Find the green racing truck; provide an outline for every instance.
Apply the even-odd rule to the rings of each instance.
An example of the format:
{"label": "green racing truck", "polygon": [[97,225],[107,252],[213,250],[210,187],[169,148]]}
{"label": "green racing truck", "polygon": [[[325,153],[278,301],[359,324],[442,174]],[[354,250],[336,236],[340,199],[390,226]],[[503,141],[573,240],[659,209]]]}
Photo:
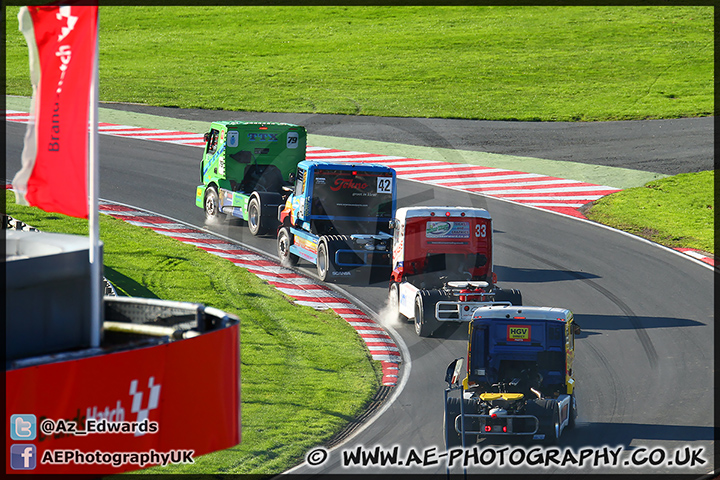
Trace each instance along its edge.
{"label": "green racing truck", "polygon": [[202,184],[196,188],[196,205],[204,209],[206,217],[211,220],[221,220],[230,215],[245,221],[252,235],[275,233],[278,225],[277,213],[280,206],[284,205],[294,182],[294,176],[298,163],[305,159],[307,134],[304,127],[287,123],[230,121],[218,121],[212,123],[208,132],[204,134],[205,145],[200,170]]}

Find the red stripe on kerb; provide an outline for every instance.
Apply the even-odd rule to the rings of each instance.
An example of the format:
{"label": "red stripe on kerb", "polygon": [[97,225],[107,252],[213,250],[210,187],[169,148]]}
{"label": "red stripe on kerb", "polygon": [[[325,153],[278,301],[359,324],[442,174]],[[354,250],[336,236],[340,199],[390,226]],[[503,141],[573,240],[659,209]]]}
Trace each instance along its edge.
{"label": "red stripe on kerb", "polygon": [[335,309],[335,312],[342,316],[343,315],[353,314],[358,315],[366,316],[366,315],[362,310],[349,308],[347,309],[341,308],[337,308],[339,309]]}
{"label": "red stripe on kerb", "polygon": [[252,260],[232,258],[227,259],[236,264],[239,264],[255,266],[262,266],[267,267],[272,266],[276,266],[276,263],[270,261],[260,260]]}
{"label": "red stripe on kerb", "polygon": [[332,291],[328,288],[317,284],[296,284],[286,283],[275,281],[268,281],[268,283],[276,287],[281,288],[293,289],[302,290],[315,290]]}
{"label": "red stripe on kerb", "polygon": [[347,299],[336,297],[316,297],[306,296],[290,295],[295,299],[299,301],[304,301],[322,303],[351,303]]}

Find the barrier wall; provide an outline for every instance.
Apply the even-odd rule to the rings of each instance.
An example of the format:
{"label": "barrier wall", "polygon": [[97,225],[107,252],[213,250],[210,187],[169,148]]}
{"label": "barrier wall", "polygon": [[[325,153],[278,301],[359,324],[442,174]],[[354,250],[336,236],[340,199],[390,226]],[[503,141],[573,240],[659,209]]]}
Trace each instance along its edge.
{"label": "barrier wall", "polygon": [[[147,458],[161,464],[165,459],[182,463],[203,454],[240,444],[240,369],[239,322],[235,317],[195,304],[188,304],[183,316],[182,304],[167,301],[173,313],[197,336],[174,341],[169,336],[154,338],[155,345],[126,348],[121,341],[113,346],[117,351],[82,358],[82,352],[67,355],[65,360],[57,362],[55,357],[28,359],[12,364],[5,374],[6,390],[6,417],[9,427],[6,432],[6,473],[71,473],[112,474],[148,466],[138,464]],[[117,308],[106,309],[106,316],[123,316],[117,312],[130,309],[151,311],[154,318],[147,323],[156,322],[164,301],[137,299],[114,303],[106,297],[106,303]],[[98,433],[74,434],[68,430],[75,423],[76,430],[85,431],[92,426],[96,428],[130,430],[126,433]],[[127,323],[143,324],[137,313]],[[128,334],[136,342],[143,342],[143,335]],[[55,433],[49,433],[47,418],[53,421]],[[161,319],[165,325],[172,324],[172,318]]]}

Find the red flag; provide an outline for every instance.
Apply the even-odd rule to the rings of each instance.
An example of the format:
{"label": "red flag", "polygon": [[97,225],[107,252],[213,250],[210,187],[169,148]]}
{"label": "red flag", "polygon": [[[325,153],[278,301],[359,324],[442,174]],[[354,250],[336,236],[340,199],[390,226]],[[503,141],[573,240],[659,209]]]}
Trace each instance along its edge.
{"label": "red flag", "polygon": [[36,206],[46,211],[61,213],[80,218],[88,218],[89,207],[88,194],[88,125],[98,23],[98,6],[53,6],[22,7],[18,16],[21,30],[25,36],[29,49],[31,79],[33,86],[32,118],[28,126],[22,158],[23,167],[15,176],[13,184],[19,204]]}

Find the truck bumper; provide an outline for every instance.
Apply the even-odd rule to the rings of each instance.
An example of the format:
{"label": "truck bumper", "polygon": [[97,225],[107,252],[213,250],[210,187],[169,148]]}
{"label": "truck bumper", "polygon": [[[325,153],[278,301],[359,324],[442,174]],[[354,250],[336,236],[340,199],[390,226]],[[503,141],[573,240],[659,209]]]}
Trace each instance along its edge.
{"label": "truck bumper", "polygon": [[486,306],[501,305],[509,305],[509,302],[479,302],[445,301],[438,301],[435,306],[435,316],[437,320],[442,322],[446,321],[459,322],[469,322],[472,320],[475,309]]}
{"label": "truck bumper", "polygon": [[[493,417],[489,415],[471,414],[464,414],[465,422],[465,435],[493,436],[533,436],[538,432],[540,425],[537,417],[530,415],[515,415],[497,416]],[[455,428],[458,433],[461,433],[461,417],[459,414],[455,419]]]}
{"label": "truck bumper", "polygon": [[[536,440],[543,440],[546,436],[541,431],[540,420],[534,415],[498,415],[494,416],[481,414],[465,413],[465,435],[492,436],[531,436]],[[558,437],[569,424],[572,396],[563,394],[554,399],[557,403],[559,416]],[[461,433],[461,415],[455,417],[455,428],[457,432]]]}

